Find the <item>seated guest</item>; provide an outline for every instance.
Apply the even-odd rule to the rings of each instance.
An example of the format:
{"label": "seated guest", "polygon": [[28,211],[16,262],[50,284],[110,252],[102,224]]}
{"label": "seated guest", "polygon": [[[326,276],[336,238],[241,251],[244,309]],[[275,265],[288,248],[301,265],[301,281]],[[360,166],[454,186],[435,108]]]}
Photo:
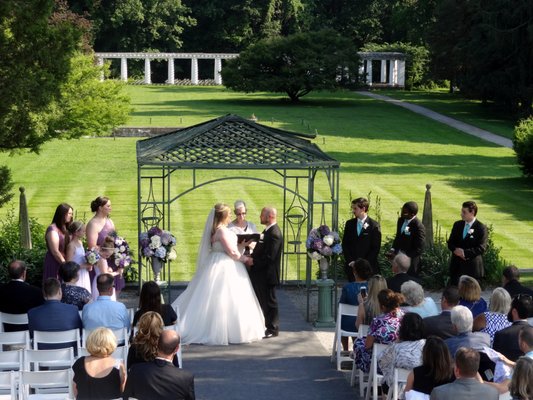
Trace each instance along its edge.
{"label": "seated guest", "polygon": [[447,346],[441,338],[436,336],[429,336],[426,340],[422,353],[422,365],[416,367],[409,373],[404,391],[406,393],[411,390],[429,396],[431,392],[435,387],[452,382],[455,378],[453,371],[453,362]]}
{"label": "seated guest", "polygon": [[520,357],[517,361],[509,387],[509,391],[513,400],[529,400],[533,399],[533,359],[526,357]]}
{"label": "seated guest", "polygon": [[400,326],[398,340],[386,349],[381,355],[378,361],[378,364],[383,374],[385,383],[390,387],[393,383],[394,377],[394,368],[402,368],[410,370],[422,364],[422,351],[425,344],[423,319],[416,313],[407,312],[403,317]]}
{"label": "seated guest", "polygon": [[450,286],[444,289],[441,299],[441,308],[442,310],[440,314],[433,316],[424,318],[424,324],[426,332],[426,337],[433,335],[445,339],[456,335],[456,332],[451,321],[451,312],[452,308],[458,305],[459,299],[458,289],[454,286]]}
{"label": "seated guest", "polygon": [[[128,351],[127,362],[127,368],[130,369],[133,364],[152,361],[157,357],[157,344],[161,333],[164,329],[163,321],[160,315],[156,312],[152,311],[148,311],[141,316],[138,325],[138,330]],[[174,365],[179,367],[179,363],[176,356],[173,361]]]}
{"label": "seated guest", "polygon": [[356,320],[356,327],[358,331],[361,324],[370,325],[370,324],[374,318],[381,314],[381,309],[378,298],[378,295],[380,291],[387,288],[386,280],[380,275],[373,275],[368,281],[368,293],[365,299],[359,292],[358,296],[359,305],[363,305],[358,308],[358,314]]}
{"label": "seated guest", "polygon": [[[359,305],[359,301],[358,296],[362,288],[368,289],[368,280],[372,275],[372,268],[369,262],[365,259],[359,258],[353,262],[352,267],[353,273],[355,278],[355,282],[350,282],[343,287],[341,296],[339,302],[344,304]],[[347,331],[355,331],[356,327],[356,317],[342,316],[341,325],[341,329]],[[348,351],[348,337],[343,336],[341,339],[342,346],[344,351]]]}
{"label": "seated guest", "polygon": [[86,345],[89,356],[81,357],[76,360],[72,367],[74,374],[73,381],[74,393],[77,400],[110,399],[114,399],[121,398],[125,383],[126,377],[125,367],[122,362],[116,360],[111,356],[117,346],[116,338],[112,331],[107,328],[100,327],[96,329],[89,334]]}
{"label": "seated guest", "polygon": [[494,336],[496,332],[511,325],[507,318],[507,315],[510,310],[511,302],[511,298],[508,292],[500,287],[493,290],[489,304],[489,310],[478,315],[474,320],[473,327],[473,331],[487,332],[491,339],[491,347],[494,340]]}
{"label": "seated guest", "polygon": [[456,379],[454,382],[435,387],[431,393],[431,400],[471,400],[477,398],[485,400],[499,400],[499,394],[496,389],[478,380],[477,375],[480,362],[480,355],[478,351],[470,348],[460,347],[455,356],[455,363],[454,372]]}
{"label": "seated guest", "polygon": [[483,346],[490,347],[490,338],[488,334],[480,332],[472,332],[473,322],[472,312],[466,307],[460,305],[453,308],[451,312],[451,321],[457,333],[456,336],[446,339],[445,342],[453,358],[458,348],[463,347],[471,348],[479,351],[483,350]]}
{"label": "seated guest", "polygon": [[437,315],[439,312],[437,306],[431,297],[424,297],[424,291],[421,285],[414,281],[407,281],[401,285],[401,293],[405,298],[407,305],[401,308],[406,312],[411,312],[416,313],[423,318]]}
{"label": "seated guest", "polygon": [[522,285],[519,281],[520,277],[520,273],[518,268],[514,265],[510,265],[503,270],[502,277],[502,282],[503,288],[509,292],[511,298],[513,298],[519,294],[528,294],[533,296],[533,290],[529,288]]}
{"label": "seated guest", "polygon": [[[44,300],[40,289],[36,287],[32,286],[25,282],[26,278],[26,265],[23,261],[15,260],[9,264],[8,269],[9,282],[0,286],[0,312],[15,314],[26,314],[32,308],[43,304]],[[29,325],[20,325],[4,324],[4,329],[6,332],[27,330]]]}
{"label": "seated guest", "polygon": [[486,311],[487,311],[487,304],[485,300],[481,297],[481,287],[476,279],[467,275],[462,275],[459,279],[459,283],[458,287],[460,299],[459,305],[467,307],[472,312],[474,319],[478,315]]}
{"label": "seated guest", "polygon": [[139,309],[135,313],[132,326],[136,326],[141,316],[148,311],[155,311],[162,317],[164,325],[168,326],[176,324],[177,320],[177,316],[176,313],[170,304],[162,304],[161,299],[161,291],[159,285],[153,281],[148,281],[143,284],[139,299]]}
{"label": "seated guest", "polygon": [[116,330],[124,328],[130,329],[130,318],[128,310],[123,303],[111,300],[114,290],[114,277],[110,274],[102,274],[96,277],[99,296],[96,301],[90,303],[84,306],[82,313],[82,320],[84,329],[91,331],[99,327],[106,327],[112,330]]}
{"label": "seated guest", "polygon": [[400,305],[404,300],[403,296],[388,289],[379,291],[378,298],[382,314],[373,319],[370,325],[366,338],[358,338],[354,343],[354,367],[365,372],[369,371],[372,353],[373,343],[390,344],[396,341],[398,337],[401,319],[403,318],[404,312],[400,309]]}
{"label": "seated guest", "polygon": [[523,353],[519,346],[518,338],[520,330],[524,327],[528,325],[527,319],[533,310],[533,304],[532,297],[528,295],[519,294],[512,300],[510,312],[508,314],[508,319],[512,321],[512,325],[495,333],[494,340],[493,349],[501,353],[509,359],[515,362]]}
{"label": "seated guest", "polygon": [[387,287],[397,293],[401,293],[401,285],[407,281],[412,280],[418,283],[422,282],[416,277],[410,275],[406,272],[409,270],[411,263],[411,259],[405,254],[400,252],[393,258],[392,263],[392,271],[394,275],[391,277],[387,278]]}
{"label": "seated guest", "polygon": [[62,297],[61,302],[74,305],[80,310],[82,310],[83,306],[92,300],[91,293],[86,289],[75,284],[78,283],[80,267],[76,262],[68,261],[60,265],[59,270],[59,275],[63,282],[61,286],[62,292]]}
{"label": "seated guest", "polygon": [[[60,282],[55,278],[47,278],[43,285],[43,296],[45,300],[43,305],[33,308],[28,311],[29,330],[32,337],[34,331],[64,331],[74,329],[81,329],[82,325],[78,310],[74,305],[61,303],[62,294]],[[40,345],[39,348],[48,349],[66,347],[62,344],[54,345]]]}
{"label": "seated guest", "polygon": [[163,400],[174,400],[178,399],[191,400],[195,400],[194,383],[194,377],[190,372],[177,368],[172,364],[172,360],[179,349],[180,343],[180,338],[177,332],[173,330],[164,330],[159,337],[157,357],[152,362],[141,363],[133,365],[130,370],[124,393],[124,398],[135,398],[139,400],[150,400],[154,399]]}

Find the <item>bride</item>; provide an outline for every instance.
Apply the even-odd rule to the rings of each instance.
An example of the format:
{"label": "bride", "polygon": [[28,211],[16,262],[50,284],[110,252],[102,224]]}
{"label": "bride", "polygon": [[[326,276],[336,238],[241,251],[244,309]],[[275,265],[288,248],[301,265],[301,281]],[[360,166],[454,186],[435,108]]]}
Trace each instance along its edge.
{"label": "bride", "polygon": [[238,248],[236,234],[226,227],[231,220],[231,210],[227,205],[219,203],[210,211],[199,248],[196,273],[186,289],[172,304],[177,305],[180,315],[179,329],[183,344],[196,343],[214,345],[226,345],[230,343],[246,343],[262,339],[265,330],[264,319],[259,303],[254,292],[245,266],[240,260],[245,247]]}

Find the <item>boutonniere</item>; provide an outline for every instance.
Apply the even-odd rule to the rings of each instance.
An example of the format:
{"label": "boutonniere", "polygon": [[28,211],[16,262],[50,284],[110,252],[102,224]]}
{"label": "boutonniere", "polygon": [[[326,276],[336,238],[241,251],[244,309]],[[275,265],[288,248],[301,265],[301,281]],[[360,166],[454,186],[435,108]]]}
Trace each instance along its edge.
{"label": "boutonniere", "polygon": [[364,228],[362,229],[367,229],[369,225],[369,224],[365,222],[362,227]]}
{"label": "boutonniere", "polygon": [[409,226],[406,226],[404,230],[405,234],[409,234],[410,231]]}
{"label": "boutonniere", "polygon": [[469,229],[468,232],[469,235],[473,235],[474,231],[474,229]]}

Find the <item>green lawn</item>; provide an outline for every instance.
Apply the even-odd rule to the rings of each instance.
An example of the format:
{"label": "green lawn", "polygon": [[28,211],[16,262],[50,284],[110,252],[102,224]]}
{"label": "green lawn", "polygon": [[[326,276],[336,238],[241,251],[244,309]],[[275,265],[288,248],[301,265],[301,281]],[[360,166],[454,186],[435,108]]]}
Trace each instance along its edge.
{"label": "green lawn", "polygon": [[[404,201],[417,200],[422,210],[426,183],[432,184],[434,218],[446,233],[459,215],[461,202],[470,199],[476,200],[480,205],[479,220],[493,225],[496,245],[501,247],[503,256],[520,267],[529,268],[533,257],[533,212],[533,189],[530,182],[522,178],[516,165],[513,151],[477,139],[401,108],[352,93],[320,93],[307,96],[297,105],[284,101],[281,95],[236,93],[214,87],[127,86],[135,108],[129,126],[189,126],[230,112],[246,117],[255,114],[261,123],[288,130],[319,133],[315,142],[326,152],[341,162],[340,187],[340,221],[348,218],[350,197],[371,194],[381,198],[382,229],[385,235],[393,235],[397,214]],[[12,169],[16,187],[26,186],[30,212],[44,224],[50,223],[56,204],[63,201],[70,202],[81,219],[90,219],[89,202],[102,193],[111,198],[114,210],[112,216],[120,233],[136,246],[137,187],[135,149],[136,139],[86,138],[72,141],[55,141],[44,146],[40,155],[26,154],[11,157],[0,153],[0,164],[8,164]],[[249,202],[249,218],[257,223],[261,205],[272,202],[282,208],[282,192],[271,187],[237,180],[209,186],[188,195],[171,207],[178,237],[180,258],[175,267],[174,279],[189,279],[194,268],[194,257],[206,214],[216,201],[231,203],[239,197]],[[217,177],[225,177],[227,170],[210,173]],[[325,188],[319,188],[319,195],[326,195]]]}

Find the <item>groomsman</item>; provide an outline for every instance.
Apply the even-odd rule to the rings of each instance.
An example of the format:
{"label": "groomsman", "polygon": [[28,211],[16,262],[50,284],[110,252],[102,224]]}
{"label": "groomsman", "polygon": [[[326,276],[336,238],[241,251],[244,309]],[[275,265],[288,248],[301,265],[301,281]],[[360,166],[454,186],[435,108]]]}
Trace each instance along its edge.
{"label": "groomsman", "polygon": [[400,252],[404,253],[411,258],[411,265],[407,273],[412,276],[418,276],[420,272],[420,258],[425,246],[425,228],[421,221],[417,218],[418,208],[417,202],[409,201],[404,204],[401,211],[401,216],[397,222],[396,235],[391,249],[388,254],[391,259]]}
{"label": "groomsman", "polygon": [[366,198],[361,197],[351,201],[351,206],[354,217],[346,222],[342,242],[342,246],[345,263],[344,268],[349,281],[354,283],[355,279],[352,267],[357,259],[360,258],[367,260],[370,264],[372,268],[373,274],[379,274],[380,270],[378,262],[378,256],[381,244],[381,233],[379,223],[368,216],[369,202]]}
{"label": "groomsman", "polygon": [[468,275],[477,279],[483,278],[485,274],[482,256],[487,249],[488,233],[486,226],[477,220],[476,216],[478,211],[478,207],[474,201],[467,201],[462,204],[461,215],[461,220],[454,223],[448,241],[448,247],[452,254],[449,271],[450,277],[450,284],[457,285],[461,275]]}

